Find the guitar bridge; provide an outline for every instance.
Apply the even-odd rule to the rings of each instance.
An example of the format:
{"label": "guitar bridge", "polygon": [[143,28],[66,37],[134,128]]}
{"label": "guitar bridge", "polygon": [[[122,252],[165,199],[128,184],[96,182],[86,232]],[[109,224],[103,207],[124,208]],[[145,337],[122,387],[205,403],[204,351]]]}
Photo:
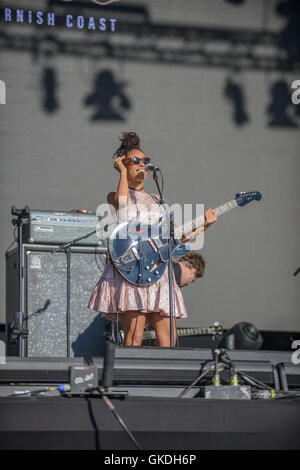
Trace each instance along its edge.
{"label": "guitar bridge", "polygon": [[119,258],[123,264],[127,264],[132,262],[135,261],[136,257],[134,254],[132,249],[131,249],[127,251],[127,252],[120,256],[120,258]]}

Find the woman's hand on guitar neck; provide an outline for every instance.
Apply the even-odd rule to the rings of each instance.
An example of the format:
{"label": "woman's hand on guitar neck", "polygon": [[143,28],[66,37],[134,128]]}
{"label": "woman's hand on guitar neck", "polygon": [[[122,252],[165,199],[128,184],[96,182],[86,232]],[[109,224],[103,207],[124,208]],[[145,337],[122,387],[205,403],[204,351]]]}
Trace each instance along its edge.
{"label": "woman's hand on guitar neck", "polygon": [[206,230],[211,225],[215,222],[217,221],[217,216],[215,212],[210,208],[205,212],[205,224],[199,227],[188,234],[183,235],[182,239],[181,237],[181,243],[185,243],[192,238],[196,237],[198,234]]}
{"label": "woman's hand on guitar neck", "polygon": [[217,216],[215,212],[210,208],[205,212],[205,218],[204,231],[215,222],[217,221]]}

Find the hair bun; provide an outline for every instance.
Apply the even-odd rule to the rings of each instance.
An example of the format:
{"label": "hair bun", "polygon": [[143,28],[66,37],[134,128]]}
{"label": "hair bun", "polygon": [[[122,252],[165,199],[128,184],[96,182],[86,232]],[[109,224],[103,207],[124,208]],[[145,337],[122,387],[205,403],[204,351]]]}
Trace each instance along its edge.
{"label": "hair bun", "polygon": [[113,158],[127,154],[130,150],[135,149],[140,149],[140,139],[136,133],[134,132],[123,132],[122,134],[122,138],[120,138],[121,144],[113,156]]}
{"label": "hair bun", "polygon": [[121,140],[122,144],[127,148],[139,148],[140,144],[140,139],[136,133],[134,132],[123,132],[123,136]]}

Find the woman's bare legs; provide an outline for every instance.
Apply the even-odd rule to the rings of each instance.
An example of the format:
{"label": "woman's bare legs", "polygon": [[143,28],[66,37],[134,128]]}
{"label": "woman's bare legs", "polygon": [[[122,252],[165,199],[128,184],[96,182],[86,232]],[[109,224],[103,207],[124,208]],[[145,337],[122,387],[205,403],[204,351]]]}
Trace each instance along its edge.
{"label": "woman's bare legs", "polygon": [[[145,324],[147,319],[147,315],[137,311],[129,311],[122,314],[121,321],[125,337],[124,346],[141,346],[143,339]],[[162,315],[158,312],[152,312],[149,320],[155,329],[157,341],[159,347],[170,347],[170,318]],[[176,321],[174,317],[173,322],[174,345],[176,343],[177,336],[176,333]]]}
{"label": "woman's bare legs", "polygon": [[[170,318],[162,315],[158,312],[152,312],[151,317],[151,322],[155,329],[158,346],[163,347],[171,347],[170,336]],[[176,338],[177,340],[176,331],[176,321],[173,317],[173,328],[174,340],[174,344],[176,344]]]}
{"label": "woman's bare legs", "polygon": [[128,311],[121,314],[121,321],[124,332],[125,337],[124,346],[141,346],[143,339],[144,329],[147,317],[147,314],[135,311]]}

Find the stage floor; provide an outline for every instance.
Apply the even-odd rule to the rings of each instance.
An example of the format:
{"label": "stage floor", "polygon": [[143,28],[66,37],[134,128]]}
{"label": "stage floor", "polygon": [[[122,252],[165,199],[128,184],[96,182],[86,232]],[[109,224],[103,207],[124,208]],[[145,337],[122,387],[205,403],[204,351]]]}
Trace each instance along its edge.
{"label": "stage floor", "polygon": [[[300,449],[300,401],[226,401],[189,398],[129,397],[123,400],[112,399],[114,406],[143,449],[151,450],[258,449]],[[99,397],[92,398],[76,397],[4,397],[0,398],[0,449],[66,449],[135,450],[135,447],[116,419]]]}
{"label": "stage floor", "polygon": [[[211,384],[212,376],[208,374],[206,380],[189,389],[184,398],[178,396],[213,362],[212,350],[198,349],[183,350],[148,348],[121,348],[116,350],[114,369],[114,384],[110,391],[125,392],[123,398],[113,397],[112,401],[117,411],[144,450],[268,449],[300,449],[300,399],[238,400],[206,400],[202,392],[205,385]],[[69,384],[71,367],[85,365],[83,358],[18,358],[8,357],[6,363],[0,366],[0,449],[31,449],[35,450],[56,449],[135,450],[133,443],[118,421],[99,396],[61,396],[57,389],[42,395],[23,396],[15,394],[27,390],[41,389],[45,385]],[[239,370],[278,390],[286,390],[289,385],[299,391],[300,367],[290,364],[290,353],[273,351],[228,351],[229,356]],[[97,368],[100,382],[103,370],[103,358],[94,358],[94,364]],[[221,375],[222,385],[227,384],[230,377],[226,371]]]}

